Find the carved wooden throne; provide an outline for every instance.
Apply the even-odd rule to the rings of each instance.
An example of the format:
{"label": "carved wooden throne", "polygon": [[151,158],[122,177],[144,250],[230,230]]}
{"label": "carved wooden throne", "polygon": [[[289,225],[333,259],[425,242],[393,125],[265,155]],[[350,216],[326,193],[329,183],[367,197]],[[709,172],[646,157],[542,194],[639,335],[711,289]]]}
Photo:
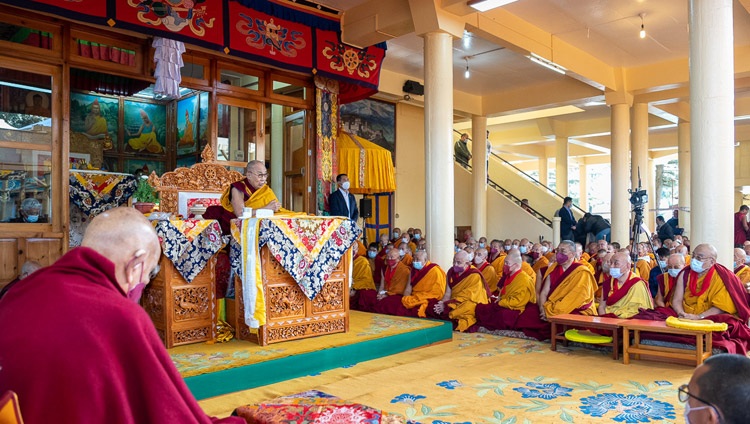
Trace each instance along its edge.
{"label": "carved wooden throne", "polygon": [[[145,309],[150,315],[159,334],[167,348],[179,345],[214,340],[217,314],[216,297],[216,255],[212,258],[204,269],[191,283],[187,283],[169,259],[162,255],[159,274],[145,291],[142,302]],[[188,168],[181,167],[160,177],[153,173],[149,176],[149,183],[160,193],[160,209],[164,212],[177,213],[180,207],[179,200],[185,201],[186,198],[217,197],[232,183],[245,177],[237,171],[227,170],[224,166],[216,162],[215,156],[210,146],[206,146],[202,154],[203,161]]]}

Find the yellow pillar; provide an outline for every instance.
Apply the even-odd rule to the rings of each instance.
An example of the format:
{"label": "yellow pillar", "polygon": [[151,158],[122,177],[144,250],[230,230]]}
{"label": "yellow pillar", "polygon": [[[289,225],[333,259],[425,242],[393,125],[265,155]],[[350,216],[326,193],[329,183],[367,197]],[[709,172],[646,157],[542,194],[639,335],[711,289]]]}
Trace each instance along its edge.
{"label": "yellow pillar", "polygon": [[678,221],[680,226],[684,229],[684,234],[690,237],[691,233],[690,197],[691,175],[690,134],[691,130],[689,122],[681,120],[678,123],[678,149],[679,207]]}
{"label": "yellow pillar", "polygon": [[472,230],[476,237],[487,236],[487,163],[488,155],[486,135],[487,118],[483,116],[472,116],[472,175],[473,201]]}
{"label": "yellow pillar", "polygon": [[556,187],[555,191],[563,197],[568,196],[568,187],[569,183],[568,174],[568,138],[557,136],[555,144],[556,150]]}
{"label": "yellow pillar", "polygon": [[629,139],[629,105],[625,103],[611,104],[611,197],[611,240],[619,242],[623,246],[629,245],[629,233],[630,205],[628,191],[629,181],[628,177],[629,165],[628,155]]}
{"label": "yellow pillar", "polygon": [[734,166],[734,97],[733,0],[689,0],[690,78],[691,156],[697,159],[691,164],[691,198],[700,199],[691,210],[691,247],[707,242],[718,250],[718,261],[731,269],[733,260]]}

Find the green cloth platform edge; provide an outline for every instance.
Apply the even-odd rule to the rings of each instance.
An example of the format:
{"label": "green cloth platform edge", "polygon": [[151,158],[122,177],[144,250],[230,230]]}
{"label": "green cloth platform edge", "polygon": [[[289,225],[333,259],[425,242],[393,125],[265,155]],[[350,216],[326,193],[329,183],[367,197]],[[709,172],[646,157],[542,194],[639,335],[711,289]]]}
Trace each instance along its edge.
{"label": "green cloth platform edge", "polygon": [[321,372],[399,353],[416,348],[452,340],[452,323],[446,321],[441,325],[398,334],[392,336],[295,355],[258,363],[185,378],[185,382],[197,400],[249,389]]}

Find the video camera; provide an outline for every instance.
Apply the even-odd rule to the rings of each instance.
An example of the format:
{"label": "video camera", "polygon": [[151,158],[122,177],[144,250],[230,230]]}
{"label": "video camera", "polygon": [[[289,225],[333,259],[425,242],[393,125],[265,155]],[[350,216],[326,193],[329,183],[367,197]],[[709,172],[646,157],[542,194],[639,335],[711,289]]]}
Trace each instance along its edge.
{"label": "video camera", "polygon": [[629,199],[630,203],[633,205],[634,209],[642,209],[644,205],[648,203],[648,197],[647,190],[646,190],[639,187],[635,190],[628,190],[631,195]]}

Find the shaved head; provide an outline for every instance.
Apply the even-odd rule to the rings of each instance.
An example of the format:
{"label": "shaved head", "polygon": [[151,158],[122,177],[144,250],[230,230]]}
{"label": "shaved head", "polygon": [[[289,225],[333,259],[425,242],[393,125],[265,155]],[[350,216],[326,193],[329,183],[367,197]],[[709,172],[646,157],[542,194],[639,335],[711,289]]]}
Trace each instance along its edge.
{"label": "shaved head", "polygon": [[520,265],[522,261],[521,255],[519,249],[515,248],[512,248],[508,253],[506,258],[505,259],[505,263],[511,265]]}
{"label": "shaved head", "polygon": [[414,255],[414,261],[423,263],[423,264],[427,262],[428,260],[428,256],[426,251],[422,250],[418,250]]}
{"label": "shaved head", "polygon": [[742,264],[746,263],[745,262],[745,250],[742,248],[735,248],[734,251],[734,258],[735,262]]}

